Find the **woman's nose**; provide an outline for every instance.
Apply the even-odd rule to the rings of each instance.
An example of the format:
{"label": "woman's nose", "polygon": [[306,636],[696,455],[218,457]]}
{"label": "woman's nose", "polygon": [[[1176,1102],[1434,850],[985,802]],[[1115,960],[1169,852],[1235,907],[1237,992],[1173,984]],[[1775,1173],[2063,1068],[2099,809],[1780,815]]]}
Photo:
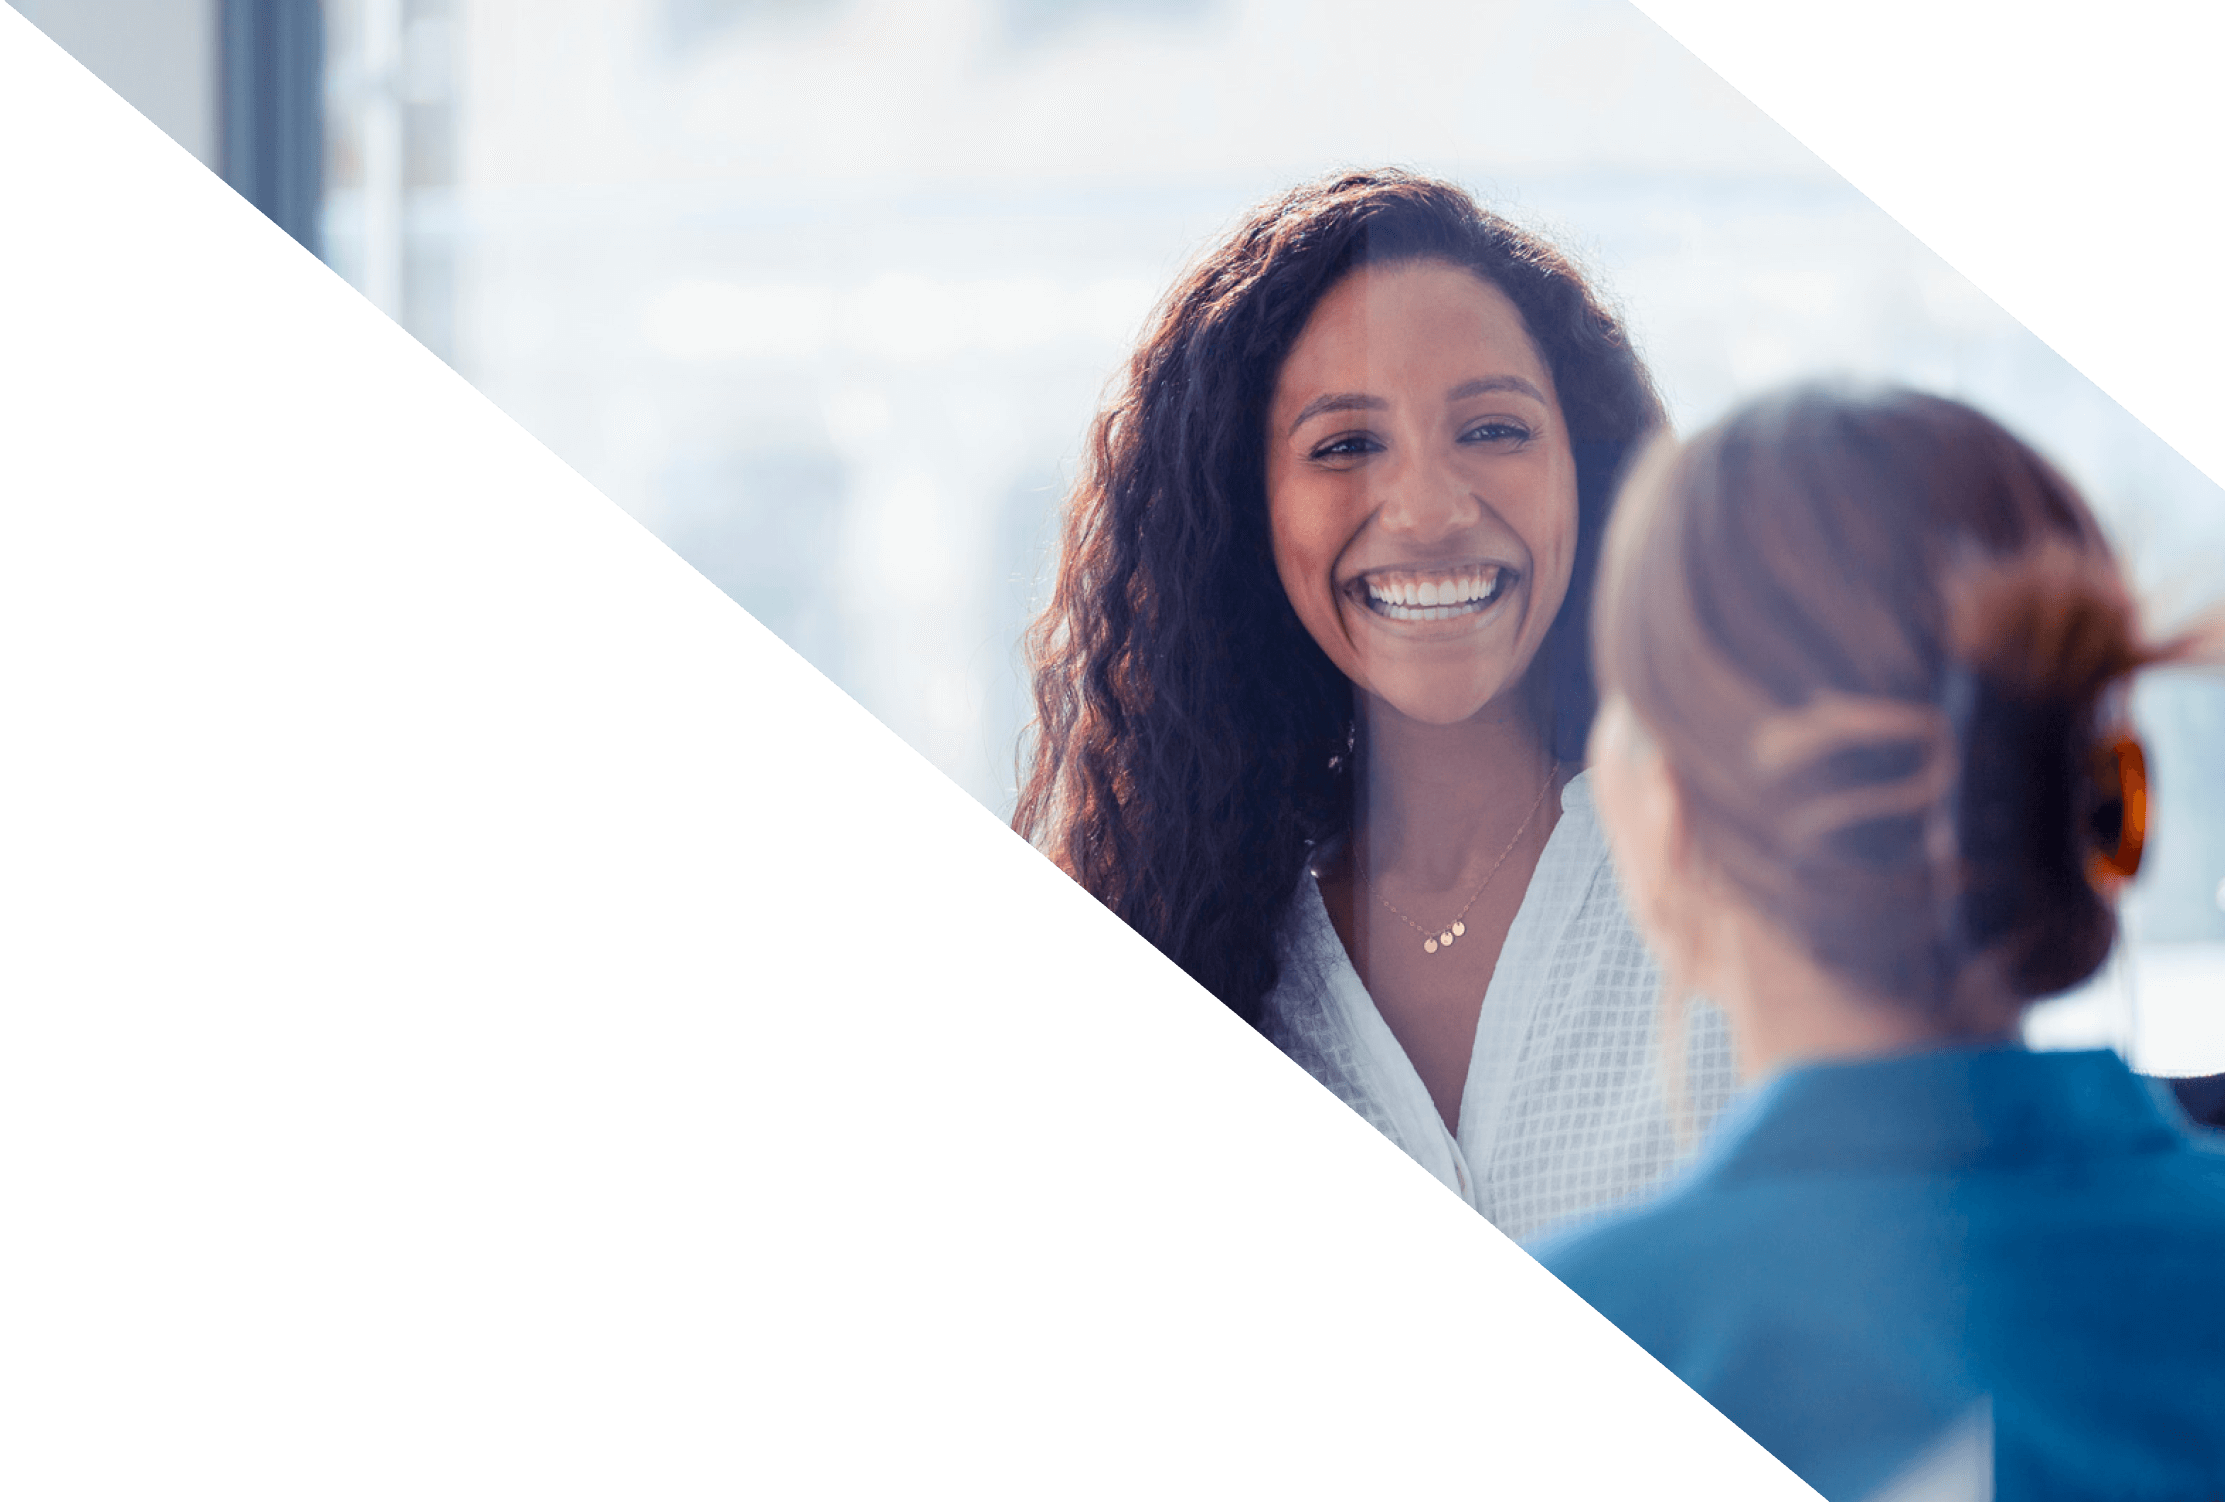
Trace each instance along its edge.
{"label": "woman's nose", "polygon": [[1383,487],[1376,517],[1383,528],[1422,545],[1435,543],[1477,524],[1483,507],[1464,476],[1451,465],[1418,458],[1397,463],[1380,473]]}

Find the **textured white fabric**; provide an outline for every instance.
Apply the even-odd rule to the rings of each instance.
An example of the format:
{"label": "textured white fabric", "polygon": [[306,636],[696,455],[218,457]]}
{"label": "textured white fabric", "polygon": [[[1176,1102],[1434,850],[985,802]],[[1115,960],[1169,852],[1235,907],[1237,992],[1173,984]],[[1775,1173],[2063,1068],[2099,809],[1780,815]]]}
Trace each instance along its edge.
{"label": "textured white fabric", "polygon": [[[1266,1004],[1262,1028],[1279,1047],[1508,1235],[1520,1240],[1606,1208],[1657,1180],[1682,1154],[1663,1083],[1658,974],[1628,919],[1592,805],[1585,773],[1563,790],[1561,816],[1538,862],[1486,991],[1461,1104],[1458,1136],[1448,1133],[1422,1080],[1371,1000],[1328,917],[1309,867],[1300,880],[1284,924],[1282,977]],[[1686,1090],[1696,1125],[1702,1132],[1736,1086],[1730,1042],[1719,1013],[1696,1002],[1691,1012]]]}

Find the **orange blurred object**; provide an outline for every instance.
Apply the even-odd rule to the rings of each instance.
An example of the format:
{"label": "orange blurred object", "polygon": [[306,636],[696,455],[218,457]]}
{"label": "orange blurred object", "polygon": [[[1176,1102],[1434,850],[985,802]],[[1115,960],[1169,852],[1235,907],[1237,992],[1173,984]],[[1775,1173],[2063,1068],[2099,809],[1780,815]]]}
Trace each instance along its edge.
{"label": "orange blurred object", "polygon": [[2130,736],[2120,736],[2097,757],[2096,773],[2106,800],[2120,803],[2122,811],[2114,850],[2096,850],[2089,859],[2088,876],[2098,888],[2130,879],[2139,869],[2144,848],[2148,809],[2148,780],[2144,750],[2139,742]]}

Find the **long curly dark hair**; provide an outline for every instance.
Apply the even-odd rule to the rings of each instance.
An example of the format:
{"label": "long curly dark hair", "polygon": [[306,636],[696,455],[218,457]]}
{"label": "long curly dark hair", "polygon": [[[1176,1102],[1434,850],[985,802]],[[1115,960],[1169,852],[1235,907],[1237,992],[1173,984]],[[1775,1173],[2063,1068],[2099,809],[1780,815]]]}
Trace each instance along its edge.
{"label": "long curly dark hair", "polygon": [[1547,733],[1562,760],[1579,760],[1594,708],[1588,625],[1592,577],[1615,481],[1631,448],[1664,422],[1660,401],[1622,326],[1558,249],[1481,208],[1457,186],[1402,171],[1348,172],[1300,186],[1258,207],[1184,274],[1159,306],[1115,394],[1096,418],[1065,519],[1053,598],[1026,637],[1036,704],[1031,757],[1012,825],[1246,1021],[1255,1025],[1278,976],[1277,929],[1309,846],[1350,828],[1352,687],[1300,625],[1271,558],[1264,475],[1267,410],[1283,361],[1324,294],[1360,267],[1435,260],[1469,270],[1510,298],[1551,371],[1572,441],[1578,477],[1579,536],[1569,593],[1538,658]]}

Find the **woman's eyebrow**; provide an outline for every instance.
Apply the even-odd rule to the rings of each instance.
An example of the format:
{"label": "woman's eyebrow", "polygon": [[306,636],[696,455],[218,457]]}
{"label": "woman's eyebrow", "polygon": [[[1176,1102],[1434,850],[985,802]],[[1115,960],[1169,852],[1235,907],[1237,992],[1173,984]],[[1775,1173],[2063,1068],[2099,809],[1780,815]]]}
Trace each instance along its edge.
{"label": "woman's eyebrow", "polygon": [[1542,403],[1547,402],[1544,394],[1532,383],[1520,376],[1508,374],[1471,380],[1454,387],[1447,393],[1446,400],[1449,404],[1496,391],[1512,391],[1525,394]]}
{"label": "woman's eyebrow", "polygon": [[[1310,401],[1301,409],[1289,426],[1287,433],[1294,434],[1307,420],[1325,413],[1356,410],[1387,410],[1391,404],[1384,398],[1356,392],[1327,393]],[[1474,379],[1458,385],[1447,393],[1446,402],[1451,403],[1498,391],[1512,391],[1528,395],[1542,404],[1547,400],[1537,386],[1521,376],[1509,374]]]}
{"label": "woman's eyebrow", "polygon": [[1391,404],[1382,397],[1352,392],[1326,394],[1315,398],[1303,407],[1289,426],[1286,435],[1293,433],[1308,420],[1323,413],[1354,410],[1387,410]]}

